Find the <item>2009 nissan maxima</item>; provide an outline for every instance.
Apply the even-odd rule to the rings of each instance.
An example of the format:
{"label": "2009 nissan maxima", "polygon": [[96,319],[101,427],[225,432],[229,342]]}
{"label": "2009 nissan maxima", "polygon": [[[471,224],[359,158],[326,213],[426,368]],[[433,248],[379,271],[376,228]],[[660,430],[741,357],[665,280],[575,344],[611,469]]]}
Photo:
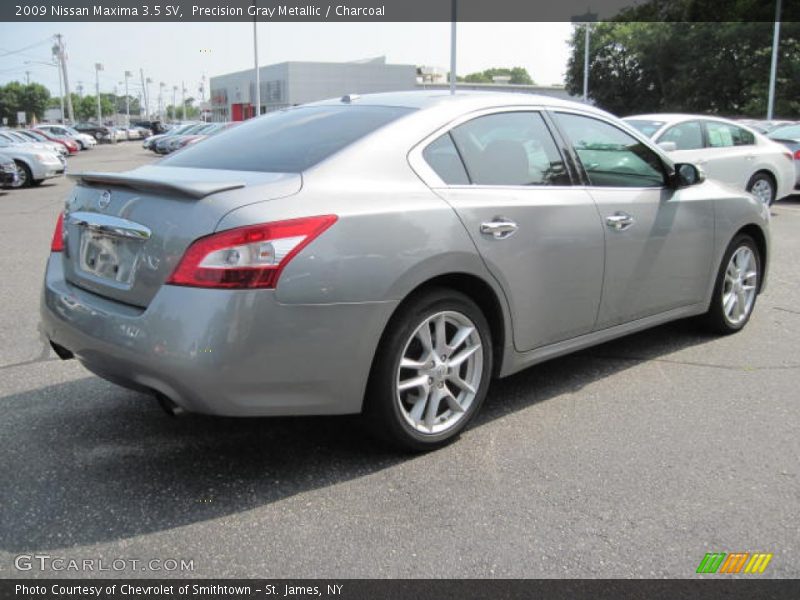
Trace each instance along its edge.
{"label": "2009 nissan maxima", "polygon": [[585,105],[532,95],[413,92],[346,97],[272,113],[252,120],[154,164],[123,173],[79,173],[53,237],[42,301],[42,331],[61,357],[75,356],[91,371],[121,385],[154,392],[172,409],[233,416],[364,413],[374,431],[405,447],[418,450],[436,447],[455,437],[477,413],[493,376],[503,377],[546,359],[675,319],[700,315],[716,331],[727,334],[745,327],[765,282],[769,248],[768,209],[751,196],[708,180],[691,164],[676,164],[640,134],[608,114]]}

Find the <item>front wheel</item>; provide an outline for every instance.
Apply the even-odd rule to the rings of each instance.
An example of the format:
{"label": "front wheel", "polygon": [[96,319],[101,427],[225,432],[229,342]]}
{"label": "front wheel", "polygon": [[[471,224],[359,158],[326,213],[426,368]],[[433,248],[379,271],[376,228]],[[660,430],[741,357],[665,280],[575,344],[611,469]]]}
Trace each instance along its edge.
{"label": "front wheel", "polygon": [[365,403],[365,415],[370,432],[406,450],[423,451],[434,449],[452,441],[478,412],[487,392],[492,370],[492,346],[490,328],[481,310],[470,298],[454,290],[436,289],[424,293],[410,301],[392,320],[382,339],[369,381]]}
{"label": "front wheel", "polygon": [[749,235],[743,234],[734,238],[725,253],[717,277],[710,307],[705,316],[706,325],[714,332],[724,334],[734,333],[741,330],[747,324],[754,309],[762,275],[761,256],[753,239]]}
{"label": "front wheel", "polygon": [[21,161],[15,160],[16,165],[17,169],[18,180],[17,187],[22,188],[31,186],[33,179],[31,170],[28,165]]}

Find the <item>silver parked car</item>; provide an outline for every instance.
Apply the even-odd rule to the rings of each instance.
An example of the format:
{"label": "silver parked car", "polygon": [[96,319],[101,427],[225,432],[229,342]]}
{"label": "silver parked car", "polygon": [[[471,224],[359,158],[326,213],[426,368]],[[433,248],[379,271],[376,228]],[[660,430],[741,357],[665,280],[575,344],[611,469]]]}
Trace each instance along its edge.
{"label": "silver parked car", "polygon": [[425,450],[452,440],[478,412],[492,377],[503,377],[544,360],[678,318],[701,315],[714,330],[728,334],[744,327],[765,284],[769,251],[768,208],[748,194],[709,180],[691,164],[676,164],[648,139],[609,114],[587,106],[547,97],[507,94],[447,94],[427,91],[343,98],[289,109],[253,119],[156,163],[124,173],[81,173],[55,229],[42,300],[42,331],[61,358],[77,357],[89,370],[119,384],[156,393],[167,409],[236,416],[364,413],[371,430],[407,448]]}

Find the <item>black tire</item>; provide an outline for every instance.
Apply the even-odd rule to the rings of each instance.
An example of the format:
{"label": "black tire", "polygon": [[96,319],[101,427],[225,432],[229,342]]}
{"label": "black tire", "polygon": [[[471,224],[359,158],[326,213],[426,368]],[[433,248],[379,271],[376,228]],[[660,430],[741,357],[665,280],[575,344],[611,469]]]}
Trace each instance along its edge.
{"label": "black tire", "polygon": [[17,166],[17,170],[20,181],[17,187],[19,188],[30,187],[32,184],[33,179],[31,171],[27,164],[19,160],[14,160]]}
{"label": "black tire", "polygon": [[[461,433],[478,412],[485,398],[491,379],[493,358],[491,333],[487,320],[478,306],[465,294],[446,288],[431,288],[408,300],[392,318],[380,342],[368,383],[364,404],[364,419],[368,433],[390,443],[394,447],[407,451],[421,452],[433,450],[451,442]],[[396,380],[406,346],[416,330],[429,318],[444,311],[457,313],[472,322],[479,337],[482,354],[482,364],[480,368],[475,367],[474,373],[480,372],[480,380],[470,405],[450,428],[437,433],[426,433],[418,431],[408,422],[401,409],[402,401],[396,387]]]}
{"label": "black tire", "polygon": [[[717,274],[714,290],[708,312],[701,319],[705,327],[713,333],[725,335],[735,333],[742,330],[748,322],[755,308],[762,277],[762,259],[758,247],[753,238],[746,234],[739,234],[730,243],[724,255]],[[724,301],[726,272],[732,257],[739,249],[744,247],[749,248],[755,258],[756,268],[756,276],[755,281],[756,291],[751,304],[744,317],[740,322],[734,323],[728,318],[724,308]]]}
{"label": "black tire", "polygon": [[771,206],[775,202],[777,191],[777,187],[774,178],[769,174],[762,171],[754,174],[749,181],[746,187],[747,191],[752,193],[752,191],[757,184],[762,185],[768,185],[770,189],[769,200],[766,202],[767,206]]}

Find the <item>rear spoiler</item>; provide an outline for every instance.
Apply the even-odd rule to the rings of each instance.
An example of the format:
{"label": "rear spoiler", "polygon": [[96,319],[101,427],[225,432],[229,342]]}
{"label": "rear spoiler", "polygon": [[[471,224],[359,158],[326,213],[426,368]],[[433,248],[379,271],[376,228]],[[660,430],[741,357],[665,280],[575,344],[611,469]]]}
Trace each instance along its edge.
{"label": "rear spoiler", "polygon": [[128,174],[93,172],[68,174],[67,176],[82,184],[96,186],[122,186],[144,191],[166,191],[176,193],[193,198],[199,199],[218,192],[246,187],[243,182],[210,182],[174,181],[144,177]]}

